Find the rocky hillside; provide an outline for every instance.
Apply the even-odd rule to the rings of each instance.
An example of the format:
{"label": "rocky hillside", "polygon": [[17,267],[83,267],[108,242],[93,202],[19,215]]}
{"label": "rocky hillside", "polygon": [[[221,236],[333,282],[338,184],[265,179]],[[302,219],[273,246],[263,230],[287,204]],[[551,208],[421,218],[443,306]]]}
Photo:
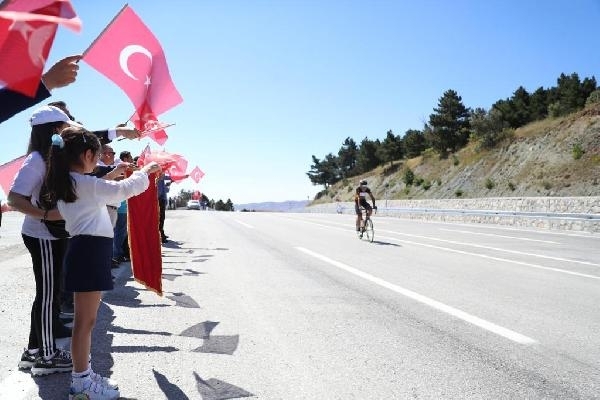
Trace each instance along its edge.
{"label": "rocky hillside", "polygon": [[[517,129],[512,137],[491,150],[478,151],[473,143],[444,160],[432,152],[426,151],[424,155],[413,159],[396,161],[392,167],[388,164],[363,175],[344,180],[332,186],[312,204],[336,201],[352,201],[354,189],[361,178],[367,179],[377,199],[479,198],[484,197],[577,196],[600,196],[600,105],[596,104],[577,113],[564,117],[539,121]],[[405,177],[408,167],[415,175],[413,185],[405,185]]]}

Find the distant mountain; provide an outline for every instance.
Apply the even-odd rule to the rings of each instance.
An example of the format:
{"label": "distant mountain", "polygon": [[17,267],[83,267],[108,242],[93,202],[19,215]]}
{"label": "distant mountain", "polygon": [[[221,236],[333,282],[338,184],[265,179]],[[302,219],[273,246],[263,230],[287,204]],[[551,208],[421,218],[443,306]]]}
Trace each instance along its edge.
{"label": "distant mountain", "polygon": [[302,201],[294,201],[272,202],[253,203],[241,204],[234,204],[235,211],[259,211],[282,212],[301,212],[310,201],[304,200]]}

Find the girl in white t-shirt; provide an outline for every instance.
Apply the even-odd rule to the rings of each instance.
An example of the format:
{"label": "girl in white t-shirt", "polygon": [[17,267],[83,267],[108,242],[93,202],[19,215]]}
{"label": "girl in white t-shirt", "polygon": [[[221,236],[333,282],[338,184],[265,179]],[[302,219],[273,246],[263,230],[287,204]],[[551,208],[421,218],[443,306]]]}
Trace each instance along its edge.
{"label": "girl in white t-shirt", "polygon": [[56,202],[58,209],[66,222],[66,228],[71,235],[65,256],[65,290],[74,292],[75,313],[71,349],[73,368],[70,398],[83,393],[90,399],[115,399],[119,397],[119,391],[115,382],[107,378],[95,379],[89,359],[92,331],[95,324],[102,291],[113,289],[111,268],[113,229],[106,205],[119,202],[145,191],[149,185],[148,174],[160,171],[158,164],[150,163],[124,180],[114,181],[99,179],[93,176],[86,175],[94,170],[100,153],[100,143],[96,136],[82,128],[66,128],[58,135],[53,135],[45,183],[48,189],[47,201]]}
{"label": "girl in white t-shirt", "polygon": [[36,292],[31,309],[31,319],[28,345],[22,354],[18,365],[19,369],[31,370],[32,375],[40,376],[58,372],[71,372],[72,362],[70,352],[56,348],[55,338],[72,336],[70,330],[62,324],[59,318],[60,290],[62,282],[63,258],[67,244],[67,239],[54,237],[46,227],[44,220],[53,221],[62,219],[56,208],[45,211],[40,196],[46,171],[46,161],[51,142],[51,136],[73,123],[65,113],[55,107],[45,106],[35,110],[30,118],[31,130],[29,145],[26,159],[17,174],[7,196],[9,205],[14,209],[25,214],[21,232],[23,241],[31,256],[33,273],[35,280]]}

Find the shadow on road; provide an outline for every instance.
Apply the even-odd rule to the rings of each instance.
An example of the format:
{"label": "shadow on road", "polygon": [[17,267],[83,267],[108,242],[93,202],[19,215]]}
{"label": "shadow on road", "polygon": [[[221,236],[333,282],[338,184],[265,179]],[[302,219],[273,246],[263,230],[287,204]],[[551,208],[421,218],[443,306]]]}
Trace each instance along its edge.
{"label": "shadow on road", "polygon": [[375,239],[372,243],[374,244],[386,246],[402,247],[401,245],[393,243],[388,242],[384,242],[376,240]]}
{"label": "shadow on road", "polygon": [[[144,304],[139,297],[144,288],[127,285],[133,281],[130,265],[124,268],[116,278],[114,290],[105,293],[99,308],[95,327],[92,336],[92,366],[95,372],[110,378],[114,363],[112,354],[119,353],[164,353],[159,357],[166,359],[173,353],[181,351],[180,349],[165,342],[171,336],[178,335],[170,332],[134,329],[114,324],[116,316],[111,306],[128,307],[132,308],[153,307],[159,310],[166,307],[200,308],[197,302],[191,297],[182,292],[172,291],[166,297],[176,304]],[[200,394],[202,400],[223,400],[254,396],[252,393],[227,382],[214,378],[203,380],[196,371],[190,371],[193,375],[196,385],[196,392],[187,394],[176,383],[182,376],[169,377],[154,369],[152,371],[157,384],[160,389],[168,399],[198,399]],[[205,321],[196,324],[181,332],[178,336],[189,337],[201,341],[202,345],[189,351],[190,355],[194,354],[198,356],[208,353],[218,355],[233,355],[239,345],[239,335],[211,335],[212,331],[220,322]],[[38,387],[38,396],[42,399],[61,399],[67,397],[71,377],[71,373],[62,373],[34,379]],[[148,345],[113,345],[115,334],[124,335],[148,335]],[[199,276],[206,273],[190,268],[166,268],[182,274],[163,274],[164,279],[173,281],[178,278]],[[163,246],[168,248],[184,250],[188,257],[196,251],[180,247],[181,243],[171,241]],[[212,254],[195,255],[188,263],[211,260]],[[229,250],[225,248],[199,248],[196,250]],[[157,343],[151,343],[153,335],[161,336]],[[133,398],[120,397],[125,400],[137,400]],[[172,252],[169,257],[178,257]]]}

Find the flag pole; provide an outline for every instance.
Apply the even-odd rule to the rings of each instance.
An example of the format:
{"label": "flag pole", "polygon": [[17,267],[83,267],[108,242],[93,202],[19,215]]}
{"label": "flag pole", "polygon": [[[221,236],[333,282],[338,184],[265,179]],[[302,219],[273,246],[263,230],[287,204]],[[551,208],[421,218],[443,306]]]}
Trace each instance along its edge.
{"label": "flag pole", "polygon": [[106,26],[94,40],[82,54],[82,59],[86,54],[94,45],[100,38],[104,33],[120,15],[128,6],[127,2],[121,9]]}
{"label": "flag pole", "polygon": [[[127,124],[131,119],[132,118],[137,114],[137,111],[134,111],[134,112],[125,123],[119,125],[119,126],[122,125],[126,126]],[[123,137],[121,137],[116,140],[119,141],[126,139]]]}

